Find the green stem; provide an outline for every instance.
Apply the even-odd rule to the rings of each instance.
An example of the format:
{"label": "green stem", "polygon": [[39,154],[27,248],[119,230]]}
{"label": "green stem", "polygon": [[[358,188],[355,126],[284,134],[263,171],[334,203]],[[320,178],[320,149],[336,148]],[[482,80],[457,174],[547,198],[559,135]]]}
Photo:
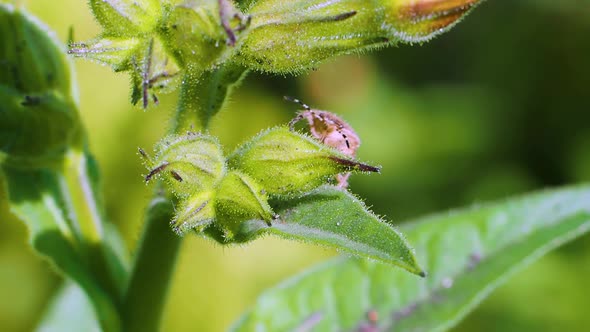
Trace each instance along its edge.
{"label": "green stem", "polygon": [[160,196],[156,196],[148,207],[146,223],[137,254],[129,286],[125,298],[122,315],[124,322],[124,331],[140,331],[145,332],[158,331],[168,291],[182,239],[176,235],[170,230],[169,223],[173,216],[173,205],[170,199]]}
{"label": "green stem", "polygon": [[208,130],[211,119],[221,110],[228,96],[247,74],[247,69],[239,65],[232,63],[228,63],[218,67],[214,70],[202,72],[188,70],[183,79],[175,122],[173,123],[174,133],[181,134],[190,131]]}

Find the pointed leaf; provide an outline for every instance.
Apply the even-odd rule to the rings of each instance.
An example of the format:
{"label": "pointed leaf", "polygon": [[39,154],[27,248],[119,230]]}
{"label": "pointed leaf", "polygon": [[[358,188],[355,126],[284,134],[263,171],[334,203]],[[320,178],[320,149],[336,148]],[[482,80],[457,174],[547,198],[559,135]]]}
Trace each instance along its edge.
{"label": "pointed leaf", "polygon": [[[374,324],[381,330],[408,331],[445,331],[452,327],[506,279],[550,250],[590,230],[590,185],[537,194],[498,203],[427,217],[404,227],[411,243],[415,244],[419,260],[425,263],[429,273],[427,278],[419,279],[377,263],[341,258],[331,261],[294,278],[263,294],[252,311],[235,326],[236,331],[263,331],[290,330],[311,322],[320,330],[348,330]],[[377,316],[378,320],[374,322],[366,316]]]}
{"label": "pointed leaf", "polygon": [[106,331],[119,331],[120,327],[117,304],[121,299],[127,277],[126,263],[121,244],[115,244],[117,236],[104,221],[102,207],[99,197],[97,170],[89,155],[83,151],[85,139],[78,112],[76,89],[71,77],[72,71],[63,47],[40,22],[19,8],[0,3],[0,36],[4,42],[0,44],[0,73],[0,99],[4,99],[0,106],[1,139],[0,164],[0,195],[12,213],[27,225],[31,245],[35,251],[48,260],[57,271],[77,282],[91,300],[102,329]]}
{"label": "pointed leaf", "polygon": [[80,243],[77,239],[68,215],[64,207],[68,198],[64,196],[60,188],[61,178],[53,172],[47,170],[35,171],[18,171],[8,168],[4,168],[4,176],[5,188],[0,188],[7,191],[11,212],[28,226],[31,246],[40,254],[46,258],[58,271],[63,273],[79,284],[91,299],[102,326],[105,331],[118,331],[120,323],[115,304],[113,300],[97,280],[89,263],[81,253]]}
{"label": "pointed leaf", "polygon": [[399,266],[413,273],[420,275],[424,274],[415,259],[413,251],[400,233],[368,210],[360,200],[347,191],[331,186],[323,186],[299,198],[273,204],[273,209],[279,216],[278,220],[273,221],[270,227],[263,221],[249,221],[244,223],[240,232],[237,237],[239,241],[245,241],[265,233],[270,233],[286,238],[311,242],[330,247],[359,256],[373,259]]}

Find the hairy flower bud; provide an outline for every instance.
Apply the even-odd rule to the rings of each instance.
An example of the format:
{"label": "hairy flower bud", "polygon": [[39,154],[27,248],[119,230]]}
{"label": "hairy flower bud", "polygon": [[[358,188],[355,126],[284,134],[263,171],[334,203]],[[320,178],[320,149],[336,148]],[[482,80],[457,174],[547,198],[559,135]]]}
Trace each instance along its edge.
{"label": "hairy flower bud", "polygon": [[131,0],[90,0],[89,3],[95,17],[104,29],[103,34],[111,36],[134,36],[140,33],[150,32],[153,28],[160,18],[162,13],[160,1],[156,0],[145,0],[141,1]]}
{"label": "hairy flower bud", "polygon": [[[170,0],[166,1],[148,0],[143,1],[123,0],[90,0],[91,8],[104,30],[97,38],[88,42],[71,44],[70,54],[111,65],[115,71],[131,71],[133,88],[132,101],[135,105],[140,99],[145,109],[151,99],[157,104],[156,92],[174,90],[180,82],[187,83],[204,81],[220,68],[242,67],[242,73],[252,69],[277,73],[297,73],[317,67],[322,61],[342,54],[357,53],[402,42],[423,42],[449,29],[483,0],[302,0],[290,1],[276,0],[238,1],[226,0]],[[201,106],[197,103],[186,102],[189,109]]]}
{"label": "hairy flower bud", "polygon": [[255,69],[272,72],[295,72],[315,67],[321,61],[341,54],[345,54],[402,42],[417,42],[426,40],[442,32],[456,22],[482,0],[346,0],[336,1],[314,0],[285,1],[280,0],[256,1],[247,13],[252,17],[251,24],[240,46],[239,59],[243,64]]}
{"label": "hairy flower bud", "polygon": [[72,84],[73,79],[70,64],[63,55],[64,49],[55,39],[48,37],[46,28],[23,13],[9,5],[0,4],[0,69],[0,161],[15,167],[43,167],[60,160],[67,148],[78,138],[81,127]]}
{"label": "hairy flower bud", "polygon": [[274,214],[267,201],[268,197],[264,189],[249,176],[239,171],[231,171],[223,179],[217,191],[215,206],[218,220],[218,224],[225,233],[228,240],[235,234],[242,222],[253,219],[264,220],[270,223]]}
{"label": "hairy flower bud", "polygon": [[378,172],[379,168],[360,163],[333,148],[321,143],[310,137],[291,131],[286,127],[277,127],[263,132],[256,137],[239,148],[229,158],[228,162],[231,168],[240,170],[249,175],[265,189],[270,195],[289,195],[308,191],[326,183],[337,174],[345,172]]}
{"label": "hairy flower bud", "polygon": [[246,19],[240,19],[234,22],[233,17],[243,18],[241,13],[235,9],[229,0],[210,0],[206,1],[192,2],[188,1],[172,7],[161,29],[162,39],[174,54],[177,60],[184,66],[196,66],[204,70],[210,69],[217,64],[222,62],[222,53],[235,43],[236,35],[242,30],[241,26],[246,24]]}
{"label": "hairy flower bud", "polygon": [[188,197],[181,199],[176,209],[176,214],[170,223],[174,232],[181,235],[190,230],[194,230],[200,232],[216,220],[215,203],[214,204],[215,192],[212,190],[205,190],[207,191],[194,192]]}
{"label": "hairy flower bud", "polygon": [[176,135],[170,136],[158,142],[155,148],[156,154],[152,161],[143,150],[139,150],[146,160],[146,165],[150,171],[146,177],[147,182],[155,176],[159,176],[164,180],[175,195],[181,198],[191,196],[196,193],[213,189],[223,177],[226,171],[225,160],[220,146],[216,139],[210,136],[190,132],[185,135]]}
{"label": "hairy flower bud", "polygon": [[156,146],[156,155],[153,161],[143,150],[139,151],[144,157],[150,171],[146,177],[148,181],[157,176],[163,178],[169,188],[178,199],[178,207],[174,218],[171,223],[173,229],[177,234],[182,234],[189,230],[203,231],[210,223],[215,223],[224,233],[226,239],[230,240],[243,221],[254,219],[270,221],[274,215],[267,201],[267,195],[264,189],[249,176],[239,171],[233,170],[226,173],[225,160],[218,142],[209,136],[192,133],[180,136],[171,136],[159,142]]}
{"label": "hairy flower bud", "polygon": [[90,4],[95,16],[105,30],[92,41],[71,43],[69,54],[109,65],[116,71],[129,71],[132,78],[132,103],[136,104],[140,99],[145,109],[152,99],[156,105],[158,100],[156,92],[167,92],[175,89],[181,81],[193,80],[198,81],[203,73],[214,72],[221,64],[226,64],[236,50],[234,46],[239,35],[245,30],[249,23],[249,19],[236,9],[231,0],[214,0],[186,1],[182,0],[166,1],[149,0],[145,1],[117,0],[91,0]]}

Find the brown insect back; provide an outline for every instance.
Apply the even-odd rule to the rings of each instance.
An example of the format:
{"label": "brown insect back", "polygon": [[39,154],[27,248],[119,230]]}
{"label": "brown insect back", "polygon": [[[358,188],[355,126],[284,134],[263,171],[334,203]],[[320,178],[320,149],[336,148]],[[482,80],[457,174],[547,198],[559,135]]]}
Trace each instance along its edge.
{"label": "brown insect back", "polygon": [[[361,142],[359,137],[349,124],[333,113],[326,111],[313,109],[306,104],[295,98],[284,96],[285,100],[291,101],[297,103],[302,106],[304,110],[299,112],[296,117],[289,122],[290,129],[293,130],[296,123],[304,119],[306,120],[309,126],[309,130],[312,136],[324,144],[334,148],[346,155],[354,158]],[[348,180],[350,173],[337,174],[338,187],[345,188],[348,186]]]}

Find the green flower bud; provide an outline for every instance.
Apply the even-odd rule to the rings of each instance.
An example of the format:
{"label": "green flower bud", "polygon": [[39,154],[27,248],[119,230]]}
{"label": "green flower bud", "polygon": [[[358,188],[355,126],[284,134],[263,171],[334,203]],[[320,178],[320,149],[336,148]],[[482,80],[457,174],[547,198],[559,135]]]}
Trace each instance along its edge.
{"label": "green flower bud", "polygon": [[179,198],[185,198],[201,192],[213,189],[223,177],[226,171],[225,160],[220,146],[216,139],[210,136],[190,132],[185,135],[176,135],[170,136],[158,142],[155,148],[156,154],[152,161],[143,150],[140,150],[146,161],[146,165],[150,171],[146,177],[146,182],[155,176],[163,178],[171,191]]}
{"label": "green flower bud", "polygon": [[230,171],[221,182],[217,191],[216,200],[217,224],[226,233],[226,239],[230,239],[236,232],[243,221],[255,219],[260,220],[266,220],[269,224],[274,215],[267,201],[268,197],[264,189],[249,176],[239,171]]}
{"label": "green flower bud", "polygon": [[90,4],[95,15],[104,28],[99,38],[88,42],[70,44],[69,53],[75,56],[100,62],[109,65],[116,71],[130,71],[132,80],[132,104],[142,100],[143,108],[147,107],[151,98],[157,105],[158,99],[154,92],[167,92],[175,89],[181,80],[200,80],[200,76],[206,72],[213,72],[228,60],[235,51],[234,46],[238,37],[247,27],[249,20],[237,10],[229,0],[169,1],[163,3],[153,0],[142,2],[126,0],[91,0]]}
{"label": "green flower bud", "polygon": [[73,79],[70,64],[65,56],[63,47],[53,38],[48,37],[47,29],[28,15],[5,4],[0,4],[0,79],[0,160],[14,167],[44,167],[61,159],[64,153],[74,142],[81,127],[72,83]]}
{"label": "green flower bud", "polygon": [[162,7],[159,0],[145,0],[141,1],[131,0],[90,0],[89,3],[95,17],[104,29],[103,35],[114,36],[126,36],[133,37],[139,34],[151,31],[162,16]]}
{"label": "green flower bud", "polygon": [[240,170],[251,176],[270,195],[290,195],[308,191],[328,182],[337,174],[347,172],[378,172],[379,168],[360,163],[329,146],[323,144],[315,139],[308,136],[291,131],[286,127],[277,127],[263,132],[253,139],[237,149],[228,160],[230,168]]}
{"label": "green flower bud", "polygon": [[216,220],[215,205],[214,200],[215,194],[213,190],[207,190],[205,191],[197,192],[188,197],[181,199],[177,207],[175,216],[171,222],[172,229],[179,235],[182,235],[190,230],[194,230],[200,232]]}
{"label": "green flower bud", "polygon": [[240,44],[239,58],[243,65],[260,70],[272,72],[296,72],[315,67],[322,61],[333,56],[366,50],[400,42],[416,42],[426,40],[442,32],[449,27],[481,0],[346,0],[336,1],[314,0],[285,1],[280,0],[256,1],[248,13],[252,18],[251,25]]}
{"label": "green flower bud", "polygon": [[203,71],[211,69],[225,60],[234,50],[233,46],[241,33],[249,22],[247,18],[238,11],[230,0],[208,0],[195,2],[186,2],[172,8],[161,29],[162,38],[165,42],[168,48],[182,65],[184,67],[190,66],[199,68]]}

